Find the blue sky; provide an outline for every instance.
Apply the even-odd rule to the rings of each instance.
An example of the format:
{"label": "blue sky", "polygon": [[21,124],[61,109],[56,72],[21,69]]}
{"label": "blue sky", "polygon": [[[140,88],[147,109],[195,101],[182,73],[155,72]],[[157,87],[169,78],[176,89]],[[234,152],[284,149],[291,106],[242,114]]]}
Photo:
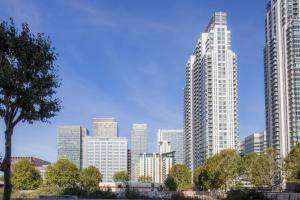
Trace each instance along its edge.
{"label": "blue sky", "polygon": [[[240,137],[243,138],[252,132],[264,130],[265,125],[264,112],[263,55],[264,35],[264,20],[266,0],[236,0],[142,0],[42,0],[0,0],[0,22],[12,16],[18,26],[23,22],[27,22],[34,33],[43,32],[52,39],[52,43],[59,55],[57,62],[62,80],[62,86],[59,90],[58,95],[62,101],[64,107],[58,115],[52,119],[50,124],[36,123],[32,125],[24,124],[18,124],[13,137],[13,155],[35,156],[51,161],[56,161],[56,130],[58,125],[67,124],[78,124],[86,127],[91,130],[93,117],[115,117],[119,123],[120,136],[130,137],[132,123],[147,123],[149,127],[149,152],[156,150],[156,133],[158,128],[181,128],[183,123],[183,92],[186,60],[193,51],[197,40],[201,33],[206,27],[212,14],[217,11],[224,11],[228,13],[229,26],[232,32],[232,48],[237,53],[238,59],[239,123]],[[0,140],[1,150],[3,151],[4,138],[2,133]],[[4,126],[1,121],[0,130],[4,131]]]}

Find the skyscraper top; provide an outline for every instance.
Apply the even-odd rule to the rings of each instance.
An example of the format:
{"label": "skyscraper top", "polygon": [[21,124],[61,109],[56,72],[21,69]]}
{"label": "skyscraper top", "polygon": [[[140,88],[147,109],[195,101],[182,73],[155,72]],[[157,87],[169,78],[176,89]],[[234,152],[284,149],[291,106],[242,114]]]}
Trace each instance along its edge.
{"label": "skyscraper top", "polygon": [[118,122],[113,118],[94,118],[93,121],[93,134],[94,136],[105,137],[118,137],[119,133],[118,132]]}
{"label": "skyscraper top", "polygon": [[215,12],[210,21],[206,30],[206,32],[208,32],[216,25],[227,25],[227,14],[224,12]]}

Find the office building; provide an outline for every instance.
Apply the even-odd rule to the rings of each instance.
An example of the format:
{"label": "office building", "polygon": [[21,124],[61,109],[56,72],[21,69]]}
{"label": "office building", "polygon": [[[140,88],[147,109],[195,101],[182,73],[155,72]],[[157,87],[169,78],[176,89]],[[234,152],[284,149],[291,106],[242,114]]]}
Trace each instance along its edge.
{"label": "office building", "polygon": [[148,152],[148,143],[147,128],[147,124],[133,124],[131,136],[131,179],[132,181],[136,181],[138,180],[139,172],[139,166],[140,154],[147,152]]}
{"label": "office building", "polygon": [[108,138],[96,136],[87,136],[89,137],[84,137],[83,142],[83,167],[85,168],[89,166],[94,166],[99,169],[99,170],[103,176],[102,182],[113,182],[113,176],[116,172],[123,171],[127,171],[127,163],[128,143],[126,138],[120,137],[110,137]]}
{"label": "office building", "polygon": [[186,67],[186,83],[184,93],[184,126],[185,156],[186,164],[193,170],[205,162],[205,160],[224,149],[239,149],[239,143],[237,105],[237,59],[235,54],[231,49],[231,33],[227,25],[227,14],[222,12],[218,12],[213,15],[205,32],[202,33],[196,45],[195,51],[188,61]]}
{"label": "office building", "polygon": [[300,13],[299,8],[300,4],[299,0],[269,0],[267,6],[267,11],[265,19],[265,47],[264,51],[265,79],[265,97],[266,119],[266,125],[267,143],[269,147],[273,147],[281,157],[286,157],[293,146],[300,141],[300,56]]}
{"label": "office building", "polygon": [[93,121],[93,134],[94,136],[103,137],[117,137],[119,136],[118,131],[118,122],[113,118],[94,118]]}
{"label": "office building", "polygon": [[127,154],[127,173],[130,178],[131,176],[131,151],[132,150],[128,149]]}
{"label": "office building", "polygon": [[170,148],[170,150],[168,151],[165,150],[161,151],[162,149],[157,152],[162,153],[166,153],[172,151],[175,151],[175,163],[178,164],[183,164],[185,163],[184,156],[184,140],[183,129],[159,129],[158,132],[158,146],[161,146],[159,145],[162,141],[166,141],[169,142]]}
{"label": "office building", "polygon": [[265,130],[264,132],[256,133],[254,133],[246,137],[244,141],[242,143],[244,144],[243,149],[243,154],[246,155],[250,154],[251,153],[255,153],[260,154],[264,152],[267,148],[266,134]]}
{"label": "office building", "polygon": [[58,135],[57,139],[58,149],[58,159],[66,159],[71,161],[76,165],[78,169],[82,169],[82,138],[88,135],[88,130],[78,125],[72,125],[68,126],[59,126],[58,129]]}

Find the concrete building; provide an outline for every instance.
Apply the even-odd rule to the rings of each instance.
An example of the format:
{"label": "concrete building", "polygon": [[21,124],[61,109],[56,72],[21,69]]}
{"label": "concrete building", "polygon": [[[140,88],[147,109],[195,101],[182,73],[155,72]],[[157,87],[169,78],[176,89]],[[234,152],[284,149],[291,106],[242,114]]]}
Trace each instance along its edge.
{"label": "concrete building", "polygon": [[166,141],[169,142],[170,148],[171,149],[167,151],[162,149],[158,149],[158,152],[162,154],[163,153],[172,152],[170,151],[175,151],[175,158],[174,162],[177,164],[183,164],[185,163],[184,156],[184,138],[183,129],[159,129],[157,135],[158,133],[158,147],[162,141]]}
{"label": "concrete building", "polygon": [[240,148],[243,148],[243,155],[247,155],[251,153],[255,153],[260,154],[264,152],[267,148],[266,134],[265,130],[264,132],[254,133],[246,137],[244,141],[241,142],[243,145],[244,146]]}
{"label": "concrete building", "polygon": [[222,12],[216,12],[213,16],[208,25],[206,31],[202,33],[196,45],[195,51],[188,61],[186,67],[186,83],[184,93],[184,118],[185,158],[186,164],[193,170],[202,164],[209,157],[225,149],[239,149],[239,143],[237,105],[237,59],[235,54],[231,49],[231,33],[227,25],[227,14]]}
{"label": "concrete building", "polygon": [[94,136],[103,137],[117,137],[119,136],[118,129],[118,122],[113,118],[94,118],[93,121],[93,134]]}
{"label": "concrete building", "polygon": [[133,124],[131,135],[131,180],[133,181],[137,181],[139,176],[139,166],[140,154],[147,152],[148,152],[148,141],[147,124]]}
{"label": "concrete building", "polygon": [[151,182],[155,183],[164,184],[164,182],[169,172],[169,171],[174,164],[174,162],[175,152],[169,152],[161,154],[157,153],[146,153],[140,154],[139,165],[139,177],[142,176],[147,176],[152,178]]}
{"label": "concrete building", "polygon": [[265,75],[265,97],[266,119],[266,125],[267,143],[269,147],[273,147],[281,157],[286,157],[293,146],[300,141],[300,56],[300,13],[299,8],[300,4],[300,0],[268,0],[265,22],[265,47],[264,51]]}
{"label": "concrete building", "polygon": [[127,171],[127,163],[128,143],[126,138],[120,137],[111,137],[107,138],[96,136],[87,136],[89,137],[84,137],[83,142],[83,167],[85,168],[89,166],[94,166],[99,169],[99,170],[103,176],[103,182],[113,182],[113,176],[116,172],[123,171]]}
{"label": "concrete building", "polygon": [[80,170],[82,167],[82,138],[88,135],[88,130],[78,125],[71,125],[67,126],[59,126],[58,129],[57,143],[58,145],[58,159],[66,159],[72,161]]}

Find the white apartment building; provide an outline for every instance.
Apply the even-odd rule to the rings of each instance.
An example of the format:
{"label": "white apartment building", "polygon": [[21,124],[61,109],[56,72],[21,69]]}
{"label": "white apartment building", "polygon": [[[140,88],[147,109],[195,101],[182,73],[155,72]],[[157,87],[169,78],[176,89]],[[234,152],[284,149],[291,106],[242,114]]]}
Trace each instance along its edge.
{"label": "white apartment building", "polygon": [[267,143],[269,147],[273,147],[281,157],[286,157],[293,146],[298,142],[300,142],[300,13],[299,8],[300,4],[300,0],[268,0],[267,9],[265,20],[265,47],[264,51],[265,75],[265,97],[266,119],[266,123]]}
{"label": "white apartment building", "polygon": [[166,153],[162,153],[164,154],[156,153],[146,153],[140,154],[139,163],[139,177],[142,176],[147,176],[152,178],[152,182],[155,183],[164,184],[164,182],[169,172],[169,171],[174,164],[174,162],[175,152],[170,152]]}
{"label": "white apartment building", "polygon": [[94,136],[105,137],[117,137],[119,136],[118,127],[118,122],[113,118],[94,118],[93,121],[93,134]]}
{"label": "white apartment building", "polygon": [[205,32],[202,33],[196,45],[196,48],[192,56],[190,57],[186,66],[186,83],[184,93],[184,114],[185,160],[187,165],[193,170],[202,164],[209,157],[225,149],[239,149],[238,119],[237,112],[237,59],[235,54],[231,49],[231,33],[227,25],[227,14],[222,12],[216,12],[213,16]]}
{"label": "white apartment building", "polygon": [[84,137],[83,142],[83,167],[85,168],[89,166],[94,166],[99,169],[99,170],[103,176],[103,182],[113,182],[113,176],[116,172],[123,171],[127,171],[127,157],[128,143],[126,138],[120,137],[113,137],[107,138],[95,136],[90,136],[88,137]]}
{"label": "white apartment building", "polygon": [[148,141],[147,124],[133,124],[131,135],[131,180],[133,181],[137,181],[139,176],[139,169],[140,165],[139,164],[140,158],[140,154],[142,154],[148,152]]}

